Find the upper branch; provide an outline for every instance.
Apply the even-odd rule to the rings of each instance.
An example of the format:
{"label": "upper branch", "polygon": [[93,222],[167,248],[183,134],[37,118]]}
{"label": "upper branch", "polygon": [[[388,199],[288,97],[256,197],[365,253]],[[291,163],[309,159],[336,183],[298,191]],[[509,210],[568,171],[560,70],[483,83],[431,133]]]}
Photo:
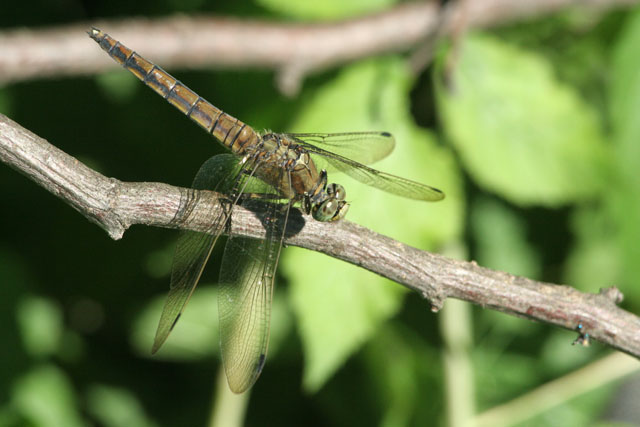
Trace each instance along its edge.
{"label": "upper branch", "polygon": [[[277,69],[280,89],[287,93],[295,93],[306,74],[372,55],[402,51],[464,27],[483,27],[507,23],[557,11],[577,5],[575,0],[486,0],[480,1],[461,0],[452,2],[445,8],[441,8],[437,1],[406,3],[377,14],[338,22],[320,23],[275,22],[246,19],[177,16],[161,19],[129,19],[117,21],[91,22],[166,68],[178,67],[197,68],[212,66],[233,67],[259,67]],[[86,74],[93,73],[118,66],[97,50],[87,48],[85,32],[91,25],[84,23],[48,29],[7,31],[0,34],[0,83],[50,76]],[[639,0],[584,0],[579,2],[581,8],[589,7],[603,9],[635,4]]]}
{"label": "upper branch", "polygon": [[[291,215],[286,243],[325,253],[384,276],[418,292],[430,301],[434,310],[439,309],[446,298],[452,297],[519,316],[573,329],[580,323],[593,338],[636,357],[640,357],[640,318],[617,307],[623,296],[614,287],[596,294],[581,293],[570,287],[540,282],[481,267],[475,263],[449,259],[405,245],[345,220],[334,223],[318,222],[301,215]],[[212,210],[220,209],[216,193],[175,187],[158,183],[127,183],[101,175],[4,116],[0,114],[0,160],[32,179],[68,203],[85,216],[102,227],[115,239],[119,239],[130,225],[143,224],[171,228],[186,228],[198,231],[208,230]],[[233,212],[231,233],[256,238],[264,237],[264,228],[255,213],[239,206]],[[181,218],[188,205],[191,213],[185,218]]]}

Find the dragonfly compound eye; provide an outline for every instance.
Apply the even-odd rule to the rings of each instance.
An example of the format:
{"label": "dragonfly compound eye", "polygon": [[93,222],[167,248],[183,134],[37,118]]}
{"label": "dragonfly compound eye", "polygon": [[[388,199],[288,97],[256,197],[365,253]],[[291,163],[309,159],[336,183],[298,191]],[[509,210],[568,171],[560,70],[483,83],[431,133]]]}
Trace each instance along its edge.
{"label": "dragonfly compound eye", "polygon": [[319,221],[325,222],[330,221],[335,221],[341,219],[347,212],[349,205],[345,202],[334,198],[330,198],[315,206],[312,210],[312,214],[313,218]]}
{"label": "dragonfly compound eye", "polygon": [[335,199],[340,201],[345,200],[346,196],[346,191],[342,185],[333,183],[328,185],[326,191],[328,195]]}
{"label": "dragonfly compound eye", "polygon": [[339,202],[332,198],[330,198],[315,206],[312,212],[314,219],[325,222],[331,220],[338,210],[338,206]]}

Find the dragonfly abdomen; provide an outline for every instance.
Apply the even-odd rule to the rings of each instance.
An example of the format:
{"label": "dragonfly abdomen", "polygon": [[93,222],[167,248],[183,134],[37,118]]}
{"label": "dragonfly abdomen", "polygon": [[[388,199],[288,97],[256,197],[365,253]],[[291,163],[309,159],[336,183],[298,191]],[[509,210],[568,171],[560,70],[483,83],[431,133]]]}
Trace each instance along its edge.
{"label": "dragonfly abdomen", "polygon": [[241,121],[227,114],[204,99],[161,68],[146,59],[100,30],[92,28],[89,34],[100,46],[111,57],[184,114],[198,124],[236,154],[243,155],[249,147],[255,147],[259,141],[259,137],[253,129]]}

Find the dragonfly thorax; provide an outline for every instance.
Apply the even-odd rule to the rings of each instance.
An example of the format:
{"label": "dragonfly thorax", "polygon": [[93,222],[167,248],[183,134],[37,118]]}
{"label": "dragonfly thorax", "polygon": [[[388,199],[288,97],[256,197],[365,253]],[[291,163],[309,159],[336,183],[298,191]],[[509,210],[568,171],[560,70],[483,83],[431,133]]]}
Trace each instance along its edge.
{"label": "dragonfly thorax", "polygon": [[315,164],[305,149],[281,134],[268,133],[260,137],[260,143],[246,154],[245,159],[250,160],[253,164],[254,175],[274,188],[282,197],[297,201],[302,200],[305,194],[315,194],[314,190],[317,186],[319,175]]}
{"label": "dragonfly thorax", "polygon": [[259,157],[262,166],[256,170],[256,176],[277,188],[281,195],[290,199],[302,202],[302,208],[306,214],[311,214],[317,221],[335,221],[343,218],[348,209],[348,205],[345,201],[346,191],[340,184],[327,184],[327,174],[324,169],[319,172],[308,151],[302,146],[285,134],[267,133],[262,135],[260,145],[255,149],[253,156]]}

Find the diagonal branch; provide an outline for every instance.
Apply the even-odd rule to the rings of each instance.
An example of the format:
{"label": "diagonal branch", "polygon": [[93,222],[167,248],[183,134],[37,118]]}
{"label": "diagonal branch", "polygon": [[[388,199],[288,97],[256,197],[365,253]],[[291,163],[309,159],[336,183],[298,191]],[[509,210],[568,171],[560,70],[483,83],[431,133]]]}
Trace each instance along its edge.
{"label": "diagonal branch", "polygon": [[[475,263],[450,259],[411,247],[344,220],[336,223],[317,222],[306,216],[292,215],[285,243],[317,251],[367,269],[416,291],[429,300],[433,311],[438,311],[448,296],[521,317],[556,325],[572,330],[581,322],[589,336],[640,359],[640,318],[617,307],[623,296],[616,288],[603,289],[599,294],[582,293],[570,287],[540,282],[481,267]],[[206,231],[211,213],[219,208],[217,193],[175,187],[159,183],[136,183],[124,182],[101,175],[4,116],[0,114],[0,159],[62,199],[105,230],[113,239],[120,239],[129,226],[136,224]],[[256,238],[265,236],[258,214],[252,211],[240,207],[234,210],[231,233]]]}
{"label": "diagonal branch", "polygon": [[[393,52],[405,51],[440,36],[458,32],[461,26],[472,28],[489,27],[523,20],[575,7],[603,10],[638,4],[638,0],[536,0],[496,0],[468,1],[450,1],[445,9],[436,1],[408,2],[377,14],[336,22],[314,23],[298,23],[202,16],[177,16],[151,20],[140,18],[90,23],[137,49],[142,54],[169,69],[177,67],[192,68],[215,67],[258,67],[278,70],[279,89],[288,94],[294,94],[307,74],[366,57]],[[118,66],[97,50],[87,48],[85,31],[92,25],[86,23],[35,30],[22,29],[0,32],[0,84],[29,79],[65,75],[91,74]]]}

